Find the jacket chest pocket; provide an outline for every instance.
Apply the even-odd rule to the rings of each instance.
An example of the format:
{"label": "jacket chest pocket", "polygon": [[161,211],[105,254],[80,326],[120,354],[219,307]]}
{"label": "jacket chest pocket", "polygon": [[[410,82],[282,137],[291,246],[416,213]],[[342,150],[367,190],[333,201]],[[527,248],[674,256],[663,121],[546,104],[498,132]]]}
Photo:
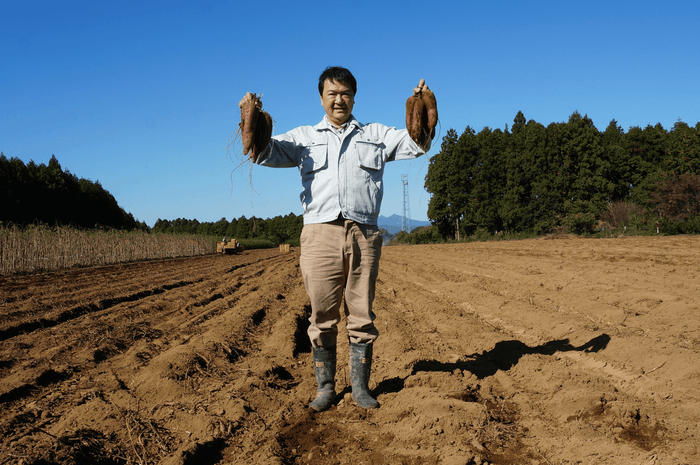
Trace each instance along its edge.
{"label": "jacket chest pocket", "polygon": [[364,169],[374,171],[381,171],[384,163],[384,152],[382,143],[369,140],[357,140],[355,143],[359,166]]}
{"label": "jacket chest pocket", "polygon": [[300,170],[302,174],[311,173],[327,167],[328,159],[328,145],[324,142],[311,142],[307,148],[307,152],[301,161]]}
{"label": "jacket chest pocket", "polygon": [[368,140],[357,140],[355,143],[355,149],[357,152],[357,161],[361,168],[370,172],[370,174],[374,175],[381,172],[384,167],[384,143]]}
{"label": "jacket chest pocket", "polygon": [[357,158],[355,168],[353,168],[354,175],[354,183],[352,191],[353,205],[353,211],[364,216],[369,220],[378,216],[383,194],[383,187],[382,182],[384,163],[384,143],[358,139],[355,144]]}

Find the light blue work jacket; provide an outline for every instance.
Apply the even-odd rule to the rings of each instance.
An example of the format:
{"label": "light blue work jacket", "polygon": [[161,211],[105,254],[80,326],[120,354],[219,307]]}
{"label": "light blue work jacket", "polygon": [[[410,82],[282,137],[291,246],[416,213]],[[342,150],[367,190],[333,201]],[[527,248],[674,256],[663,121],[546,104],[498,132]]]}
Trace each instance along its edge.
{"label": "light blue work jacket", "polygon": [[304,224],[322,223],[336,220],[339,214],[346,218],[361,223],[376,226],[383,196],[383,176],[385,163],[389,161],[415,158],[425,153],[410,137],[405,129],[398,129],[377,123],[361,124],[352,115],[342,130],[334,129],[325,115],[323,120],[315,126],[300,126],[282,135],[274,136],[265,151],[261,153],[256,162],[262,166],[277,167],[299,167],[303,186],[300,197],[304,212]]}

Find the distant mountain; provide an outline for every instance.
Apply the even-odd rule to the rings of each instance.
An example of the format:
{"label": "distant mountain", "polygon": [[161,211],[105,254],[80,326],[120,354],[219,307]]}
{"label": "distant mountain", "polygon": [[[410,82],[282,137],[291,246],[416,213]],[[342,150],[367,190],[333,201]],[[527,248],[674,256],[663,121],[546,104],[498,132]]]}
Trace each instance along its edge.
{"label": "distant mountain", "polygon": [[[398,214],[394,214],[388,217],[380,215],[378,218],[378,227],[387,230],[387,232],[391,234],[395,234],[402,230],[402,216],[396,215]],[[426,221],[422,221],[410,219],[410,225],[412,230],[422,226],[428,226],[432,223]]]}

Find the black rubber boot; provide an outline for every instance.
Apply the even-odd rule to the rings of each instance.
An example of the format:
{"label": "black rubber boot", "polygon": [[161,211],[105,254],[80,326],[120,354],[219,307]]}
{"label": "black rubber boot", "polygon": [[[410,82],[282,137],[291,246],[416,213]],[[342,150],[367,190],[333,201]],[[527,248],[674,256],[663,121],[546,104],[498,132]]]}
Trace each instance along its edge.
{"label": "black rubber boot", "polygon": [[336,355],[336,345],[331,348],[312,348],[313,354],[315,374],[318,386],[317,394],[315,400],[308,406],[312,409],[318,412],[324,411],[330,408],[336,396],[335,389]]}
{"label": "black rubber boot", "polygon": [[350,375],[352,390],[352,396],[355,402],[362,408],[376,408],[380,406],[377,400],[370,395],[368,385],[371,371],[372,349],[372,344],[350,343]]}

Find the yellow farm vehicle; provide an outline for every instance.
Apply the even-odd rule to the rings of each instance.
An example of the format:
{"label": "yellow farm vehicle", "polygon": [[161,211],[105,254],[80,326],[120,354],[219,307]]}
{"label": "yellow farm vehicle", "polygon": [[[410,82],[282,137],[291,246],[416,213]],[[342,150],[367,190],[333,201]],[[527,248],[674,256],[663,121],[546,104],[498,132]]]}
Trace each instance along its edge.
{"label": "yellow farm vehicle", "polygon": [[235,239],[227,240],[226,239],[217,242],[217,253],[230,254],[239,253],[243,251],[244,247]]}

